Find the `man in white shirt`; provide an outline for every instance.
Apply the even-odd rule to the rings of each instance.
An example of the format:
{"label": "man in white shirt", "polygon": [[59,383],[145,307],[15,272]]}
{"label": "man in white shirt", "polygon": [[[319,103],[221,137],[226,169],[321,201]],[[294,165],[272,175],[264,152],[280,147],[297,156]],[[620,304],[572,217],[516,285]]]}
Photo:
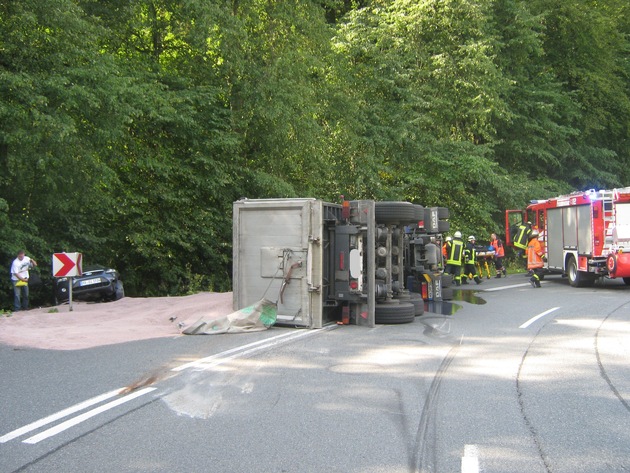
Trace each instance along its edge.
{"label": "man in white shirt", "polygon": [[20,310],[28,310],[29,300],[29,288],[28,284],[29,276],[29,269],[38,264],[34,259],[27,257],[24,250],[20,250],[17,255],[11,266],[11,275],[14,291],[14,309],[16,312]]}

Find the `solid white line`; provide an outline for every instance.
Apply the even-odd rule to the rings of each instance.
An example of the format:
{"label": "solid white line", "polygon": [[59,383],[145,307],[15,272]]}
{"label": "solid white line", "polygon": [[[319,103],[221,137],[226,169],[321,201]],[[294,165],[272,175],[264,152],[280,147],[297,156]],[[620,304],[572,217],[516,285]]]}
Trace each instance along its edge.
{"label": "solid white line", "polygon": [[[321,329],[287,332],[270,338],[234,348],[226,351],[173,368],[172,371],[181,371],[188,368],[195,367],[205,368],[219,365],[237,357],[242,356],[277,345],[283,342],[288,341],[317,333],[323,330],[329,330],[337,328],[334,324]],[[70,407],[8,433],[0,437],[0,443],[4,443],[28,433],[70,415],[118,395],[123,388],[100,395]],[[147,388],[130,395],[63,423],[42,433],[25,440],[24,443],[36,443],[47,437],[55,434],[104,411],[152,391],[157,388]]]}
{"label": "solid white line", "polygon": [[555,311],[559,309],[561,307],[555,307],[553,308],[548,310],[530,319],[519,327],[519,328],[523,329],[526,328],[537,320],[549,314],[550,313]]}
{"label": "solid white line", "polygon": [[491,292],[498,291],[515,288],[522,287],[530,286],[529,282],[525,283],[521,283],[507,286],[495,287],[496,288],[483,289],[483,292]]}
{"label": "solid white line", "polygon": [[479,473],[478,449],[476,445],[465,445],[464,450],[464,455],[461,460],[461,473]]}
{"label": "solid white line", "polygon": [[8,433],[1,437],[0,438],[0,443],[4,443],[62,418],[113,397],[119,394],[121,388],[95,397],[75,405],[32,423]]}
{"label": "solid white line", "polygon": [[130,401],[134,399],[157,389],[158,388],[150,387],[132,393],[124,397],[108,403],[55,426],[23,441],[23,443],[34,444],[55,435],[97,415],[115,407]]}
{"label": "solid white line", "polygon": [[336,329],[337,325],[331,325],[320,329],[306,329],[296,332],[291,332],[280,335],[274,337],[238,347],[188,363],[172,369],[172,371],[180,371],[190,368],[194,368],[205,369],[220,365],[230,360],[251,354],[264,349],[267,349],[285,342],[295,340],[307,336],[314,335],[322,331],[327,330]]}
{"label": "solid white line", "polygon": [[236,347],[232,349],[213,355],[191,362],[185,364],[178,367],[173,368],[172,371],[181,371],[186,369],[211,360],[222,357],[228,354],[241,351],[250,347],[268,343],[274,340],[280,339],[295,335],[295,332],[290,331],[267,339],[256,341],[246,345]]}

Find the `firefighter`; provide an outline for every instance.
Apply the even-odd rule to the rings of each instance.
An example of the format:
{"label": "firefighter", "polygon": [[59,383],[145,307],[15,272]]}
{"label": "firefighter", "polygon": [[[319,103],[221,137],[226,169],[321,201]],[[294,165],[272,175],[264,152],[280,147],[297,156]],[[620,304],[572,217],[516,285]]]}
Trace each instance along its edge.
{"label": "firefighter", "polygon": [[444,243],[442,247],[442,254],[444,263],[447,260],[449,251],[450,251],[450,247],[452,246],[452,238],[451,236],[447,236]]}
{"label": "firefighter", "polygon": [[539,233],[535,228],[531,233],[529,243],[527,249],[527,254],[528,270],[533,271],[530,280],[532,287],[537,288],[541,287],[540,279],[543,274],[544,263],[547,259],[544,253],[543,248],[539,240],[538,241]]}
{"label": "firefighter", "polygon": [[451,243],[446,259],[446,266],[444,272],[453,275],[453,279],[457,287],[461,285],[461,275],[464,247],[464,243],[462,240],[462,236],[460,231],[456,231],[453,236]]}
{"label": "firefighter", "polygon": [[477,284],[480,284],[482,281],[477,272],[477,267],[476,263],[477,257],[477,253],[475,248],[475,244],[476,238],[472,235],[468,237],[468,242],[464,251],[464,258],[465,262],[464,269],[464,273],[461,280],[462,284],[468,284],[468,278],[470,274]]}
{"label": "firefighter", "polygon": [[506,269],[503,264],[503,261],[505,254],[504,248],[502,240],[497,237],[496,233],[491,233],[491,245],[495,253],[494,255],[494,259],[496,274],[495,278],[501,278],[501,275],[506,276]]}
{"label": "firefighter", "polygon": [[[517,257],[525,259],[527,251],[528,243],[532,230],[531,221],[522,222],[521,223],[512,233],[512,239],[514,247],[518,248]],[[526,266],[527,264],[527,260],[524,260]]]}

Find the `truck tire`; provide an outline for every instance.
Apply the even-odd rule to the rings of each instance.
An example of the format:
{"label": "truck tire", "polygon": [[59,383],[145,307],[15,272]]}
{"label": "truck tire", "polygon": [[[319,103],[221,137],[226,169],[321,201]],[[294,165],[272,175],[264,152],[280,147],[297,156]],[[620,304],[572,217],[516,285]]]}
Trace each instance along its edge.
{"label": "truck tire", "polygon": [[441,280],[442,288],[444,288],[451,287],[453,282],[453,275],[444,273],[441,276]]}
{"label": "truck tire", "polygon": [[624,277],[622,278],[625,284],[626,285],[630,285],[630,277]]}
{"label": "truck tire", "polygon": [[594,282],[594,278],[589,274],[578,270],[577,263],[574,256],[570,256],[568,259],[566,269],[567,267],[567,273],[570,285],[573,287],[581,287],[592,286]]}
{"label": "truck tire", "polygon": [[441,219],[445,219],[449,218],[449,209],[445,207],[438,207],[438,218]]}
{"label": "truck tire", "polygon": [[378,324],[400,324],[413,322],[415,318],[415,309],[413,303],[402,302],[404,303],[392,304],[376,304],[375,309],[375,322]]}
{"label": "truck tire", "polygon": [[424,207],[422,206],[417,204],[413,204],[414,210],[414,223],[418,224],[417,223],[424,220],[424,214],[425,216]]}
{"label": "truck tire", "polygon": [[375,202],[375,219],[377,224],[409,224],[414,221],[415,210],[414,206],[410,202],[388,201],[382,201],[378,202]]}
{"label": "truck tire", "polygon": [[410,293],[410,302],[414,307],[414,312],[415,316],[419,316],[424,314],[424,301],[420,293]]}
{"label": "truck tire", "polygon": [[442,300],[446,301],[451,300],[453,300],[454,296],[454,291],[453,287],[442,288]]}

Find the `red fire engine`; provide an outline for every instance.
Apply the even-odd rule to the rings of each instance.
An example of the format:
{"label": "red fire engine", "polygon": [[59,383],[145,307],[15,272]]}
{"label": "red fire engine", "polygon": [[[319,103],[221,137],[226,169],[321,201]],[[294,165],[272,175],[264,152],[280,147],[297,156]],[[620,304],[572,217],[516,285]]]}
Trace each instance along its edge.
{"label": "red fire engine", "polygon": [[506,223],[506,243],[511,245],[512,228],[522,222],[531,222],[532,228],[538,228],[547,258],[545,265],[546,272],[567,275],[571,285],[575,287],[592,285],[598,277],[623,278],[624,283],[630,286],[630,186],[622,189],[577,192],[545,200],[532,200],[525,210],[507,210],[505,215]]}

